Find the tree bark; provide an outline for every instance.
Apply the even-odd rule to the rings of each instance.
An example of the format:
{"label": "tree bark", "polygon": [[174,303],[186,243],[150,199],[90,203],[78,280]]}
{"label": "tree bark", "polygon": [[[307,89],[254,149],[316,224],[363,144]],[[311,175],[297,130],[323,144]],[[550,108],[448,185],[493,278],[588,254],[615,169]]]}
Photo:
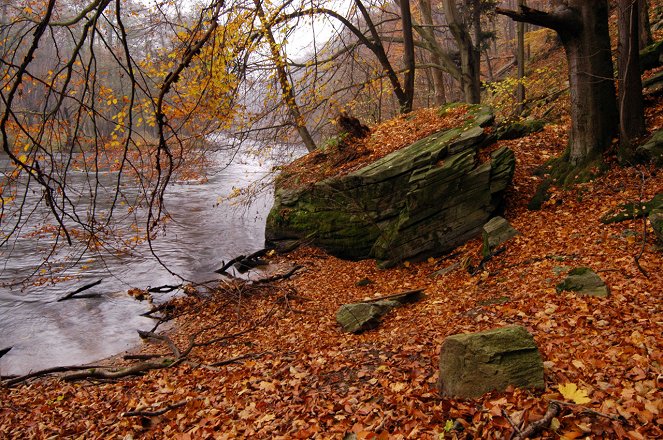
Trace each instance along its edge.
{"label": "tree bark", "polygon": [[568,161],[574,167],[581,165],[598,156],[609,146],[616,129],[618,119],[608,26],[608,2],[604,0],[569,0],[559,6],[552,12],[546,12],[523,6],[519,12],[497,8],[497,13],[508,16],[517,21],[521,21],[552,29],[557,32],[565,49],[568,64],[572,121]]}
{"label": "tree bark", "polygon": [[456,7],[455,0],[444,0],[443,3],[445,14],[450,30],[458,46],[461,60],[461,85],[466,103],[480,103],[480,87],[479,66],[477,62],[476,50],[473,43],[467,28],[460,18]]}
{"label": "tree bark", "polygon": [[401,106],[401,113],[407,113],[412,112],[415,87],[415,63],[414,44],[410,0],[399,0],[401,13],[402,29],[404,43],[404,47],[403,63],[406,70],[404,76],[404,86],[405,100]]}
{"label": "tree bark", "polygon": [[645,133],[644,104],[643,100],[639,61],[639,4],[643,1],[633,0],[618,0],[618,27],[619,31],[618,50],[618,69],[619,75],[618,102],[620,129],[620,159],[626,161],[632,159],[634,153],[632,146],[634,140]]}

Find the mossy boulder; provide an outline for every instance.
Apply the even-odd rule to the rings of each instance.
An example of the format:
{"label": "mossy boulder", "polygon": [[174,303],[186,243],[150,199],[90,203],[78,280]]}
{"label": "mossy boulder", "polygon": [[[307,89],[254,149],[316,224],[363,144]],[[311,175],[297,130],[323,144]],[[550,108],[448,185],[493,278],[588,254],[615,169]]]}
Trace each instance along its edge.
{"label": "mossy boulder", "polygon": [[376,258],[384,268],[407,259],[420,259],[445,253],[479,234],[483,225],[502,204],[503,194],[513,175],[515,160],[513,152],[505,148],[494,151],[486,162],[480,163],[478,159],[479,147],[485,139],[483,126],[494,122],[493,113],[489,107],[477,105],[469,108],[470,120],[462,126],[433,134],[347,175],[329,178],[303,188],[291,189],[276,185],[274,205],[267,219],[266,240],[272,244],[287,240],[309,239],[312,243],[341,258],[355,259]]}
{"label": "mossy boulder", "polygon": [[586,267],[579,267],[571,270],[568,275],[556,288],[557,292],[566,291],[572,291],[584,296],[604,297],[608,297],[610,292],[608,287],[598,274]]}
{"label": "mossy boulder", "polygon": [[543,363],[540,353],[532,335],[523,326],[508,326],[500,328],[471,334],[458,334],[447,337],[442,344],[439,363],[440,372],[438,386],[442,395],[460,398],[475,398],[493,390],[503,391],[509,386],[540,389],[545,388]]}
{"label": "mossy boulder", "polygon": [[[651,161],[659,166],[663,166],[663,130],[660,130],[653,133],[651,137],[643,144],[636,148],[636,157],[642,162],[647,162]],[[661,84],[663,85],[663,80]]]}

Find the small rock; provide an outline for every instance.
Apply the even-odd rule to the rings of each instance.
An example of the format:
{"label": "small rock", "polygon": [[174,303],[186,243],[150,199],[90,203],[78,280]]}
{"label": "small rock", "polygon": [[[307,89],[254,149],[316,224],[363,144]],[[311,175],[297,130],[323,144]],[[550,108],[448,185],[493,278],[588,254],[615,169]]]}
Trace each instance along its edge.
{"label": "small rock", "polygon": [[600,297],[608,297],[610,292],[608,287],[599,275],[598,275],[589,268],[585,267],[579,267],[571,270],[568,275],[567,278],[556,286],[556,290],[559,292],[564,291],[573,291],[580,295]]}
{"label": "small rock", "polygon": [[378,326],[380,322],[380,318],[396,307],[415,302],[420,300],[425,297],[423,289],[417,289],[357,303],[344,304],[338,310],[335,318],[344,331],[352,333],[358,333],[372,329]]}
{"label": "small rock", "polygon": [[490,254],[496,247],[517,235],[520,233],[515,229],[502,217],[497,216],[493,218],[483,226],[483,255],[486,256]]}
{"label": "small rock", "polygon": [[368,278],[362,278],[355,283],[355,286],[360,287],[367,286],[375,283],[370,279]]}
{"label": "small rock", "polygon": [[340,307],[336,314],[336,320],[345,332],[357,333],[372,329],[378,326],[381,318],[392,309],[400,304],[393,301],[380,301],[372,303],[359,303],[345,304]]}
{"label": "small rock", "polygon": [[447,337],[442,344],[439,363],[440,377],[438,385],[442,395],[463,398],[474,398],[492,390],[503,391],[510,385],[521,387],[544,388],[544,371],[541,356],[532,335],[523,326],[508,326],[492,330],[470,334],[458,334]]}

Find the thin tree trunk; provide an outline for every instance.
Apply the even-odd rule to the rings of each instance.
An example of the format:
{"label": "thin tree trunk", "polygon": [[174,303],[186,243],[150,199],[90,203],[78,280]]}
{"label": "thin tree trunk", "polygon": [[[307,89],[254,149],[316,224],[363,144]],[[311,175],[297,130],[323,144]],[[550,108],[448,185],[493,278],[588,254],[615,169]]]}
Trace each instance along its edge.
{"label": "thin tree trunk", "polygon": [[[525,73],[525,22],[517,22],[517,77],[518,81],[516,91],[516,95],[517,107],[516,111],[519,116],[524,112],[525,91],[524,81]],[[519,0],[518,5],[520,10],[526,5],[525,0]]]}
{"label": "thin tree trunk", "polygon": [[480,102],[480,90],[479,67],[476,62],[476,51],[467,28],[464,23],[460,20],[457,8],[454,0],[444,0],[443,2],[446,18],[451,32],[458,46],[460,52],[461,64],[461,84],[464,96],[466,102],[474,104]]}
{"label": "thin tree trunk", "polygon": [[618,7],[619,48],[618,63],[619,72],[618,105],[620,116],[620,159],[627,161],[633,157],[632,145],[634,140],[645,133],[644,105],[642,91],[642,87],[639,64],[639,19],[638,0],[618,0]]}
{"label": "thin tree trunk", "polygon": [[293,123],[307,150],[311,152],[316,149],[316,145],[306,126],[295,96],[292,85],[289,80],[286,69],[286,65],[281,55],[277,44],[269,23],[265,15],[261,0],[254,0],[256,11],[262,26],[262,34],[267,40],[273,60],[284,103],[288,109]]}
{"label": "thin tree trunk", "polygon": [[639,48],[640,50],[644,48],[653,43],[653,39],[649,17],[649,0],[638,0],[639,24]]}
{"label": "thin tree trunk", "polygon": [[405,101],[401,107],[401,113],[407,113],[412,112],[415,87],[415,65],[414,46],[412,22],[410,4],[410,0],[400,0],[400,4],[403,39],[404,43],[403,47],[404,51],[403,60],[404,66],[406,70],[404,76],[404,85]]}

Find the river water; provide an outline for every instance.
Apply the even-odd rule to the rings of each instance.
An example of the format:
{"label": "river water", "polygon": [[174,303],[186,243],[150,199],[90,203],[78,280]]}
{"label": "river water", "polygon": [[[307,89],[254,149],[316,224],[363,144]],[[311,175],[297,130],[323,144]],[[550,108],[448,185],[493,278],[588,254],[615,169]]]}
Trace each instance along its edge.
{"label": "river water", "polygon": [[[136,301],[127,294],[128,288],[178,284],[182,281],[165,270],[150,253],[146,245],[141,245],[136,252],[123,256],[85,255],[85,269],[67,273],[76,279],[55,284],[0,287],[0,349],[13,345],[13,350],[0,359],[0,375],[23,374],[48,367],[89,363],[123,351],[140,343],[136,330],[150,330],[155,321],[139,316],[152,307],[146,302]],[[232,155],[218,151],[208,172],[208,180],[204,183],[175,183],[168,189],[166,205],[171,218],[154,242],[155,253],[171,270],[187,280],[204,281],[220,277],[212,272],[221,266],[221,261],[263,248],[265,219],[272,202],[272,194],[267,191],[262,192],[247,206],[237,206],[237,202],[224,200],[234,189],[244,187],[262,177],[275,165],[274,160],[260,160],[248,154]],[[0,249],[0,281],[5,285],[29,273],[42,259],[51,242],[36,237],[22,240]],[[84,293],[100,294],[98,298],[84,298],[58,302],[58,298],[84,285],[99,280],[103,282]],[[157,301],[166,299],[164,295],[154,294]],[[290,160],[285,154],[280,160]]]}

